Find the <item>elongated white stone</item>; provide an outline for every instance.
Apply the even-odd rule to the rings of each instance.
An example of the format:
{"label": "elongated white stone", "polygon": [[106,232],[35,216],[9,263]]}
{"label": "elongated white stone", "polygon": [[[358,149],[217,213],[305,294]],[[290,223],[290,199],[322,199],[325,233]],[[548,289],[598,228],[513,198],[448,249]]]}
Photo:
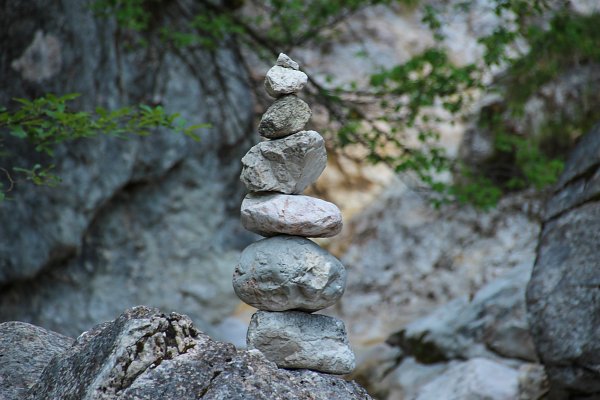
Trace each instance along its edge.
{"label": "elongated white stone", "polygon": [[342,217],[339,208],[334,204],[317,198],[301,195],[267,194],[263,195],[249,194],[244,198],[241,208],[241,221],[244,227],[249,230],[264,236],[270,236],[281,234],[308,237],[331,237],[339,233],[342,228]]}
{"label": "elongated white stone", "polygon": [[266,141],[259,143],[250,149],[242,159],[243,168],[240,178],[250,192],[277,192],[287,194],[298,194],[303,192],[308,186],[316,181],[326,166],[327,156],[324,141],[320,134],[314,131],[302,131],[280,139]]}
{"label": "elongated white stone", "polygon": [[244,249],[233,275],[233,287],[237,295],[241,300],[258,309],[272,311],[299,310],[313,312],[333,305],[343,294],[346,282],[346,271],[340,261],[324,249],[306,238],[294,236],[276,236],[255,242]]}
{"label": "elongated white stone", "polygon": [[355,357],[349,346],[345,327],[342,321],[329,316],[290,311],[286,312],[271,312],[259,311],[253,315],[247,332],[247,344],[249,349],[258,349],[270,360],[282,368],[305,368],[333,374],[348,374],[355,368]]}

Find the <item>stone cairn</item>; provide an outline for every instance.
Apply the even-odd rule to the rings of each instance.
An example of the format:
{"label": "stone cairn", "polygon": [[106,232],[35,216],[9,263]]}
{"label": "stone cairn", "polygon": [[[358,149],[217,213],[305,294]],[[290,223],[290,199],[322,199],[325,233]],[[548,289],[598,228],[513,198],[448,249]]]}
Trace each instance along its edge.
{"label": "stone cairn", "polygon": [[310,369],[333,374],[348,374],[354,369],[355,359],[349,345],[344,323],[336,318],[312,313],[330,306],[340,299],[345,289],[346,273],[344,266],[331,254],[307,238],[330,237],[339,233],[342,227],[341,213],[337,206],[326,201],[301,194],[310,184],[314,183],[326,167],[327,156],[323,138],[317,132],[303,130],[312,114],[308,105],[295,95],[307,84],[307,75],[300,71],[298,64],[284,54],[280,54],[276,64],[266,73],[265,86],[267,93],[276,99],[262,117],[258,130],[260,135],[267,139],[251,148],[242,159],[243,169],[240,178],[250,192],[244,199],[241,208],[241,221],[245,228],[268,238],[249,245],[243,252],[233,277],[233,288],[241,300],[259,310],[252,316],[247,335],[247,348],[259,350],[279,367],[296,369]]}

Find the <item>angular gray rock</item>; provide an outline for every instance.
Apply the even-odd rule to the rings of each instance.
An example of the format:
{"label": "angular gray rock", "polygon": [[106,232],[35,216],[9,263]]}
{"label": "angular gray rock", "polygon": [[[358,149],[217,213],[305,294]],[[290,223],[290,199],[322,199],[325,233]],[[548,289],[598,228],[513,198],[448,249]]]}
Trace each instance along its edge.
{"label": "angular gray rock", "polygon": [[302,131],[284,138],[262,142],[252,147],[242,159],[243,168],[240,178],[250,192],[272,191],[287,194],[298,194],[303,192],[308,186],[316,181],[326,167],[327,157],[324,141],[320,134],[314,131]]}
{"label": "angular gray rock", "polygon": [[329,316],[290,311],[286,312],[273,312],[259,311],[253,315],[249,326],[247,339],[248,349],[259,349],[269,360],[275,362],[280,368],[305,368],[335,374],[348,374],[355,368],[355,357],[349,346],[346,330],[344,324],[341,320]]}
{"label": "angular gray rock", "polygon": [[287,68],[290,68],[295,70],[299,70],[299,66],[298,63],[291,59],[290,57],[283,53],[280,53],[276,62],[276,65]]}
{"label": "angular gray rock", "polygon": [[600,200],[600,123],[579,142],[568,158],[565,169],[553,196],[549,201],[538,248],[536,261],[527,290],[527,305],[530,329],[540,360],[544,364],[553,391],[564,391],[567,398],[569,393],[592,398],[600,396],[600,258]]}
{"label": "angular gray rock", "polygon": [[267,194],[263,195],[257,194],[249,194],[244,199],[241,206],[241,222],[246,229],[264,236],[271,236],[279,234],[307,237],[329,237],[334,236],[340,232],[343,224],[341,212],[335,204],[317,198],[301,195]]}
{"label": "angular gray rock", "polygon": [[307,75],[301,71],[283,67],[275,64],[266,74],[264,85],[266,90],[269,95],[276,98],[283,95],[296,93],[303,89],[308,80]]}
{"label": "angular gray rock", "polygon": [[276,100],[267,110],[262,117],[258,129],[260,135],[270,139],[281,138],[300,131],[304,128],[310,119],[312,113],[307,103],[294,95],[287,95]]}
{"label": "angular gray rock", "polygon": [[466,296],[460,297],[438,308],[429,315],[410,323],[398,333],[393,335],[388,339],[388,343],[398,345],[408,354],[412,355],[422,362],[427,363],[478,357],[502,357],[533,361],[538,361],[527,321],[525,303],[525,289],[531,273],[531,265],[527,263],[517,267],[481,288],[471,300]]}
{"label": "angular gray rock", "polygon": [[258,351],[237,351],[233,345],[215,341],[195,329],[190,319],[175,313],[167,315],[146,307],[136,307],[127,311],[116,320],[102,324],[81,335],[73,346],[52,360],[28,394],[27,400],[52,399],[110,400],[156,400],[168,398],[189,399],[234,400],[306,399],[325,400],[333,399],[366,400],[371,398],[356,384],[339,378],[310,371],[290,371],[279,369]]}
{"label": "angular gray rock", "polygon": [[53,357],[57,356],[66,351],[75,340],[24,322],[5,322],[0,325],[0,400],[22,400],[26,395],[27,390],[36,383],[43,370]]}
{"label": "angular gray rock", "polygon": [[518,371],[493,361],[482,358],[476,358],[451,366],[447,371],[421,388],[415,400],[467,399],[472,400],[515,400],[519,398],[519,392]]}
{"label": "angular gray rock", "polygon": [[233,276],[233,288],[240,299],[250,305],[262,310],[274,311],[299,310],[312,312],[331,306],[343,295],[346,281],[346,272],[344,266],[333,255],[306,238],[293,236],[276,236],[255,242],[243,250]]}

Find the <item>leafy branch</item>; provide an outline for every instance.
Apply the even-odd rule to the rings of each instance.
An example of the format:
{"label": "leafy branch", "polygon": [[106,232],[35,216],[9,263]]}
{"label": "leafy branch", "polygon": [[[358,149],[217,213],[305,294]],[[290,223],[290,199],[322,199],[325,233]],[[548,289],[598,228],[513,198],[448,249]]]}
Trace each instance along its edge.
{"label": "leafy branch", "polygon": [[[79,94],[72,93],[60,97],[53,94],[47,94],[33,100],[19,98],[14,100],[19,106],[12,111],[0,107],[0,131],[29,143],[35,151],[52,157],[56,146],[62,143],[79,139],[96,137],[100,135],[107,135],[124,138],[132,134],[144,136],[149,135],[155,128],[166,128],[190,137],[196,141],[200,139],[196,130],[209,127],[209,124],[188,125],[177,113],[169,114],[160,106],[152,107],[145,105],[108,110],[98,106],[94,112],[76,111],[69,108],[69,103],[78,98]],[[44,166],[37,164],[31,168],[11,167],[15,173],[24,175],[26,179],[37,185],[55,186],[60,182],[60,178],[52,173],[53,165]],[[1,200],[13,188],[14,180],[7,168],[1,168],[10,182],[10,186],[2,192]]]}
{"label": "leafy branch", "polygon": [[[493,127],[495,152],[511,166],[506,177],[490,174],[488,169],[464,165],[448,156],[440,144],[439,124],[455,124],[469,118],[476,98],[483,92],[504,87],[503,95],[508,112],[517,115],[524,102],[543,85],[576,61],[587,60],[598,61],[598,17],[582,18],[573,16],[562,9],[551,9],[547,0],[494,0],[494,12],[500,17],[511,16],[511,22],[478,39],[484,50],[482,59],[473,64],[458,66],[451,61],[444,47],[444,22],[437,5],[424,5],[422,22],[432,31],[436,44],[403,64],[374,72],[366,84],[353,83],[336,87],[318,82],[309,75],[311,86],[309,94],[329,111],[331,136],[340,147],[357,144],[367,149],[369,161],[386,163],[396,171],[413,173],[431,188],[438,203],[451,200],[472,203],[484,207],[493,205],[503,192],[529,186],[547,185],[556,179],[562,167],[561,155],[544,153],[544,145],[528,137],[518,137],[506,127],[506,121],[495,119],[493,124],[481,118],[481,124]],[[107,15],[115,15],[121,27],[139,32],[158,31],[165,44],[192,49],[197,47],[213,51],[226,39],[244,45],[261,58],[270,59],[279,52],[326,41],[347,18],[368,6],[400,4],[417,5],[415,0],[277,0],[236,2],[143,0],[97,0],[95,5]],[[161,8],[179,10],[186,20],[162,18]],[[490,87],[485,78],[499,69],[504,69],[503,78]],[[535,21],[546,18],[552,16],[549,30],[538,27]],[[455,10],[467,10],[473,3],[464,1],[455,4]],[[457,179],[452,183],[439,178],[451,171]],[[243,4],[252,6],[256,12],[245,12]],[[522,52],[520,43],[528,43],[530,50]]]}

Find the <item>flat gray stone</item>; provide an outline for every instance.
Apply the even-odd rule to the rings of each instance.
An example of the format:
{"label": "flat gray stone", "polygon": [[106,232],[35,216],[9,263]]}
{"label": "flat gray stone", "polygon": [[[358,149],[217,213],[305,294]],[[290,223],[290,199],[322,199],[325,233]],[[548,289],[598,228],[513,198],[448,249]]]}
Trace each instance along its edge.
{"label": "flat gray stone", "polygon": [[308,80],[307,75],[301,71],[276,65],[275,65],[266,74],[264,85],[266,90],[269,95],[276,98],[283,95],[296,93],[303,89]]}
{"label": "flat gray stone", "polygon": [[248,191],[253,192],[271,191],[287,194],[300,194],[310,185],[316,181],[326,167],[327,157],[324,141],[320,134],[314,131],[302,131],[284,138],[261,142],[251,148],[241,160],[243,167],[240,179],[245,184]]}
{"label": "flat gray stone", "polygon": [[276,65],[286,68],[290,68],[296,70],[300,69],[298,63],[291,59],[290,57],[283,53],[280,53],[277,60]]}
{"label": "flat gray stone", "polygon": [[259,311],[253,315],[248,329],[247,344],[249,349],[258,349],[271,361],[281,368],[308,369],[335,374],[348,374],[355,368],[355,356],[350,348],[344,324],[341,320],[329,316],[290,311],[286,312],[271,312]]}
{"label": "flat gray stone", "polygon": [[341,262],[328,252],[306,238],[294,236],[276,236],[255,242],[244,249],[233,275],[233,288],[240,299],[250,305],[262,310],[275,311],[293,310],[316,311],[332,305],[344,294],[346,279],[346,272]]}
{"label": "flat gray stone", "polygon": [[258,127],[258,131],[261,136],[272,139],[277,138],[284,137],[302,130],[309,120],[312,114],[308,104],[294,95],[287,95],[276,100],[267,110],[264,114]]}
{"label": "flat gray stone", "polygon": [[246,229],[264,236],[271,236],[279,234],[308,237],[329,237],[334,236],[342,230],[342,217],[339,208],[334,204],[317,198],[301,195],[267,194],[263,195],[255,194],[249,194],[244,199],[241,206],[241,222]]}

